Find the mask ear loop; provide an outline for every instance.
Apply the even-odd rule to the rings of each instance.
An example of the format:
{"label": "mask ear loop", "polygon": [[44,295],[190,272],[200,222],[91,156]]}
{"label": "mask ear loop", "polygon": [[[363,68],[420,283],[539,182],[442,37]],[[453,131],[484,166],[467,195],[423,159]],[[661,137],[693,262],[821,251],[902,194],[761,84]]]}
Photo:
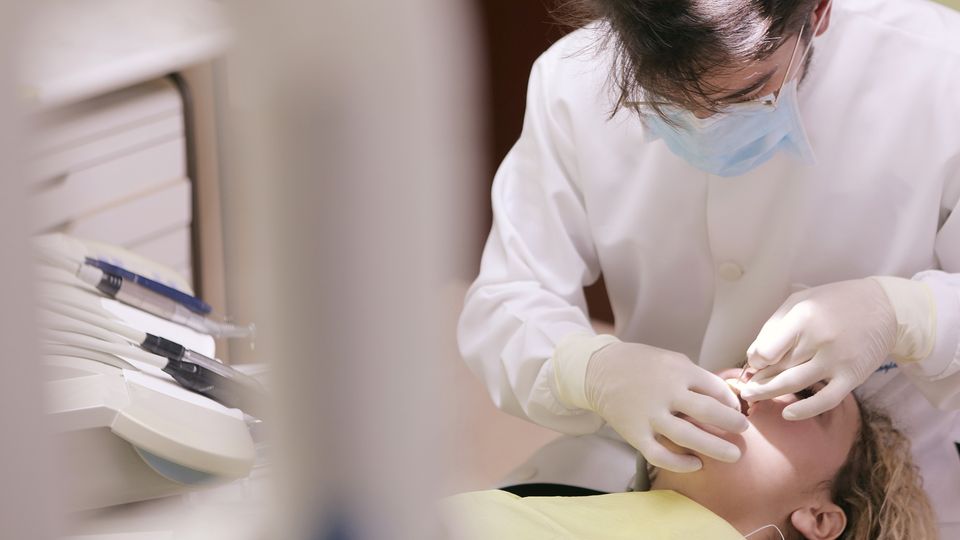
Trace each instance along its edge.
{"label": "mask ear loop", "polygon": [[[773,102],[775,106],[779,101],[780,94],[787,83],[791,78],[795,69],[800,69],[812,46],[814,39],[821,28],[826,16],[822,15],[813,28],[813,32],[808,43],[804,45],[803,50],[799,57],[800,61],[795,64],[803,37],[804,32],[807,27],[807,22],[804,22],[799,32],[798,39],[790,58],[785,75],[775,96]],[[833,0],[827,0],[827,4],[824,9],[828,9],[833,4]]]}
{"label": "mask ear loop", "polygon": [[744,535],[744,538],[747,538],[765,529],[771,528],[771,527],[775,529],[780,536],[781,540],[785,540],[785,537],[782,532],[777,526],[773,524],[769,524],[759,528],[755,530],[748,534]]}

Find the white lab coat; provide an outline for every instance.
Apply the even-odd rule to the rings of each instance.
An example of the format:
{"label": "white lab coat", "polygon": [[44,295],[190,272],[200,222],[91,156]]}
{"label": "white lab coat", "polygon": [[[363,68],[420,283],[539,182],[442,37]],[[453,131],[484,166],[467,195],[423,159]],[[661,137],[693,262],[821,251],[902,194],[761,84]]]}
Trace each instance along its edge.
{"label": "white lab coat", "polygon": [[859,391],[895,405],[892,411],[911,436],[941,519],[960,521],[960,459],[953,442],[959,434],[956,414],[935,409],[918,392],[943,409],[956,408],[960,399],[960,69],[960,14],[922,0],[836,0],[830,29],[814,42],[814,60],[798,94],[806,131],[818,161],[806,166],[783,154],[739,178],[720,178],[701,172],[674,155],[627,110],[609,119],[614,100],[607,81],[610,53],[591,50],[595,30],[582,29],[559,41],[536,62],[531,73],[523,132],[496,175],[492,193],[494,222],[483,256],[480,274],[468,293],[459,328],[460,351],[501,409],[563,433],[580,435],[611,431],[594,412],[568,409],[557,400],[550,357],[557,342],[573,332],[590,331],[582,288],[604,275],[620,338],[680,352],[711,371],[737,365],[764,322],[792,292],[801,288],[874,275],[913,277],[931,285],[937,302],[937,341],[933,353],[919,364],[877,372]]}

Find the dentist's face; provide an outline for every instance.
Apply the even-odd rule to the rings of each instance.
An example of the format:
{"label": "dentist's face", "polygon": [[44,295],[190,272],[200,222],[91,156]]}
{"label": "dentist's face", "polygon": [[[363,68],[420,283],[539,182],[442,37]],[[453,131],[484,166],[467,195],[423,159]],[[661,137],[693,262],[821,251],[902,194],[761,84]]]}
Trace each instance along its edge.
{"label": "dentist's face", "polygon": [[[702,456],[703,468],[695,473],[681,474],[662,470],[658,472],[654,488],[673,489],[686,495],[722,515],[721,509],[741,506],[779,510],[783,516],[800,506],[811,492],[825,488],[846,460],[859,429],[860,421],[859,406],[851,394],[839,406],[817,417],[800,421],[783,420],[782,409],[801,398],[794,395],[788,395],[771,400],[752,404],[748,417],[751,426],[741,434],[724,433],[705,425],[701,427],[739,446],[742,458],[735,464],[724,463]],[[740,370],[728,370],[718,374],[729,381],[735,379]],[[685,451],[666,441],[673,451]]]}

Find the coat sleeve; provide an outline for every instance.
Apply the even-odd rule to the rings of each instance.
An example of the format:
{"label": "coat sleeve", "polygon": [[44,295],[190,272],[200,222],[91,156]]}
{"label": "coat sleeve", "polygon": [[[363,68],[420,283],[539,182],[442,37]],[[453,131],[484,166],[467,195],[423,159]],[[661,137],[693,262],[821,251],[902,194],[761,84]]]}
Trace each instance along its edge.
{"label": "coat sleeve", "polygon": [[554,90],[563,86],[557,73],[558,60],[549,61],[549,52],[534,64],[528,87],[526,112],[521,136],[498,169],[492,188],[493,225],[482,256],[480,274],[467,293],[458,328],[459,349],[472,371],[481,378],[496,405],[507,412],[566,434],[594,433],[604,422],[595,412],[565,407],[557,398],[551,359],[555,346],[565,337],[575,333],[592,334],[582,287],[596,280],[600,271],[582,195],[575,182],[576,160],[570,132],[570,110],[567,102],[553,95]]}
{"label": "coat sleeve", "polygon": [[943,409],[960,409],[960,152],[949,163],[951,181],[947,182],[944,190],[942,214],[944,218],[937,236],[935,247],[940,269],[922,272],[914,277],[930,286],[936,303],[936,341],[930,355],[919,362],[905,366],[906,373],[933,404]]}

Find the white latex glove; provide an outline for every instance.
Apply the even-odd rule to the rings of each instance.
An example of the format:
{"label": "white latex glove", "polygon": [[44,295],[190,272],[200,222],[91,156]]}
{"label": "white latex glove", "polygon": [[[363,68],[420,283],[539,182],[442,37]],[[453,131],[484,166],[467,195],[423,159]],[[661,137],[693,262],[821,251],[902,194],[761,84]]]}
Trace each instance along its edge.
{"label": "white latex glove", "polygon": [[933,345],[934,319],[935,310],[932,297],[926,285],[905,279],[882,277],[838,282],[808,289],[791,295],[763,327],[747,353],[749,365],[759,371],[741,390],[741,399],[759,401],[803,390],[821,381],[827,385],[811,396],[783,409],[783,418],[790,420],[800,420],[816,416],[835,407],[853,390],[867,379],[892,353],[899,363],[920,360],[928,354]]}
{"label": "white latex glove", "polygon": [[707,424],[729,432],[740,433],[747,429],[749,423],[740,412],[740,402],[728,384],[719,377],[699,367],[682,354],[640,344],[624,343],[611,336],[571,336],[558,346],[554,355],[556,382],[561,400],[569,405],[597,412],[630,444],[640,451],[651,465],[677,472],[690,472],[702,468],[702,461],[696,456],[671,452],[656,439],[659,434],[680,446],[721,461],[734,462],[740,458],[739,447],[675,415],[681,413],[703,424]]}

